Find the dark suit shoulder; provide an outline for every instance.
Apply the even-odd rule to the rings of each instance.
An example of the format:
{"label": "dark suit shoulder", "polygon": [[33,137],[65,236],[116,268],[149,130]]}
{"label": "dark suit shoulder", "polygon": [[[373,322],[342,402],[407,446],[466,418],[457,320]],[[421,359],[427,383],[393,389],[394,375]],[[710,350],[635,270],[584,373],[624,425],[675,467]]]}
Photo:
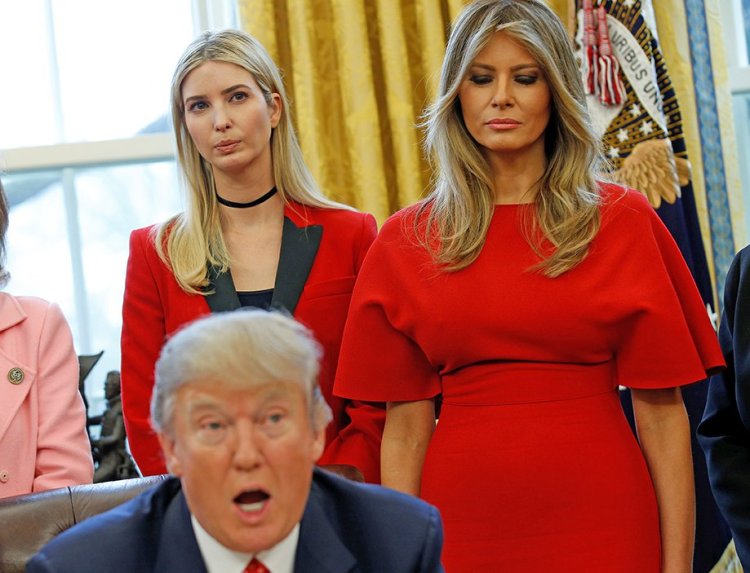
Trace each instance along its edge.
{"label": "dark suit shoulder", "polygon": [[366,571],[396,573],[409,571],[426,572],[442,571],[439,561],[442,547],[442,524],[437,508],[417,498],[381,486],[353,482],[316,468],[311,493],[312,504],[318,504],[341,541],[358,562],[358,570]]}
{"label": "dark suit shoulder", "polygon": [[146,571],[146,564],[153,563],[163,519],[170,504],[180,492],[180,481],[174,478],[170,478],[117,507],[88,519],[61,533],[44,546],[27,565],[27,572],[52,571],[63,573]]}
{"label": "dark suit shoulder", "polygon": [[426,502],[418,498],[381,486],[353,481],[316,467],[313,484],[313,491],[317,491],[324,495],[334,495],[344,505],[348,507],[363,506],[361,507],[374,506],[387,510],[394,509],[407,511],[406,520],[414,519],[418,521],[432,514],[436,509]]}
{"label": "dark suit shoulder", "polygon": [[736,254],[730,266],[730,273],[739,273],[739,277],[738,282],[744,285],[748,280],[747,275],[750,274],[750,245],[747,245]]}

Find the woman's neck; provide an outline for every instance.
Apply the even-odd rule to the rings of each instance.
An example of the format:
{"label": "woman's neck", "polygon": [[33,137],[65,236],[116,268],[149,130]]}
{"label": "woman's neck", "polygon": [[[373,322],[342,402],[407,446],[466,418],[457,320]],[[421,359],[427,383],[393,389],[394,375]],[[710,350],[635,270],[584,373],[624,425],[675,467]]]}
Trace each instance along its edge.
{"label": "woman's neck", "polygon": [[489,162],[494,188],[496,204],[506,204],[529,203],[534,201],[537,191],[536,186],[544,174],[546,167],[546,157],[536,158],[527,156],[517,157],[507,154],[490,156]]}
{"label": "woman's neck", "polygon": [[[274,186],[273,176],[269,173],[260,176],[248,175],[235,177],[224,174],[215,174],[216,193],[223,199],[229,202],[244,204],[258,200],[267,194]],[[276,193],[260,203],[246,208],[229,206],[224,204],[219,204],[219,208],[222,215],[222,227],[226,230],[237,230],[279,219],[283,214],[283,201],[280,195]]]}
{"label": "woman's neck", "polygon": [[245,203],[253,201],[259,198],[269,191],[275,184],[273,174],[271,169],[265,170],[260,171],[256,170],[248,170],[237,173],[227,173],[214,170],[214,181],[217,194],[226,200],[239,203]]}

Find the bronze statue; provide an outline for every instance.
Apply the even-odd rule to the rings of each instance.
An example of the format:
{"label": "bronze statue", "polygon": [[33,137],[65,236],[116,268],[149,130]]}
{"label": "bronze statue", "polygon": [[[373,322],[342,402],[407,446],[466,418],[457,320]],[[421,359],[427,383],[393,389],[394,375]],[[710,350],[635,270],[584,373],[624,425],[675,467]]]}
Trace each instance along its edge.
{"label": "bronze statue", "polygon": [[120,375],[118,371],[109,371],[106,377],[105,384],[105,397],[107,401],[106,409],[101,416],[93,417],[88,420],[93,424],[99,423],[101,427],[99,438],[91,440],[93,457],[95,464],[94,483],[130,478],[139,476],[134,463],[126,447],[126,435],[123,417],[120,389]]}

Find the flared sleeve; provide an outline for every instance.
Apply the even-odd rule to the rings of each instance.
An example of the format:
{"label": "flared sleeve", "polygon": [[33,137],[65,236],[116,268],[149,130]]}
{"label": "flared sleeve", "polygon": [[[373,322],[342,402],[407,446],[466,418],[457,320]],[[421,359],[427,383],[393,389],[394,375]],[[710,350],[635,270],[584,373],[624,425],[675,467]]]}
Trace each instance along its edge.
{"label": "flared sleeve", "polygon": [[621,234],[620,248],[626,248],[628,252],[622,252],[620,269],[612,275],[614,281],[627,284],[612,285],[615,292],[627,293],[620,301],[626,309],[619,331],[615,354],[617,381],[620,385],[635,388],[663,388],[679,386],[699,381],[724,366],[723,360],[714,326],[687,265],[676,243],[665,226],[643,196],[635,191],[630,190],[605,210],[603,225],[607,224],[609,215],[613,220],[610,228],[603,228],[602,233]]}
{"label": "flared sleeve", "polygon": [[419,342],[419,323],[415,319],[420,302],[412,295],[419,290],[413,282],[419,280],[419,271],[432,266],[423,248],[415,244],[406,231],[407,226],[401,214],[397,214],[386,222],[366,257],[354,288],[351,305],[344,332],[334,389],[334,393],[345,398],[370,401],[410,401],[432,398],[441,392],[437,366],[432,364]]}

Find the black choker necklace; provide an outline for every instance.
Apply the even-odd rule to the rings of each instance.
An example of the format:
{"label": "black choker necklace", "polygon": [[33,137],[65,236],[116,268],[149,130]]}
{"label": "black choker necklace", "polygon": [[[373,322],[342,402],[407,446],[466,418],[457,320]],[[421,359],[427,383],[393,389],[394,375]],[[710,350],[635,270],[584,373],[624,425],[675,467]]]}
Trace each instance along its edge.
{"label": "black choker necklace", "polygon": [[216,196],[219,203],[226,206],[234,208],[248,208],[256,206],[265,202],[278,192],[275,186],[272,189],[260,197],[250,202],[236,202],[228,200],[220,196],[217,191]]}

